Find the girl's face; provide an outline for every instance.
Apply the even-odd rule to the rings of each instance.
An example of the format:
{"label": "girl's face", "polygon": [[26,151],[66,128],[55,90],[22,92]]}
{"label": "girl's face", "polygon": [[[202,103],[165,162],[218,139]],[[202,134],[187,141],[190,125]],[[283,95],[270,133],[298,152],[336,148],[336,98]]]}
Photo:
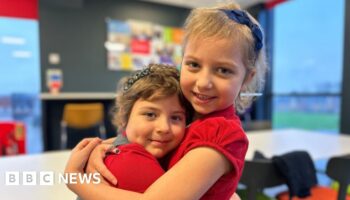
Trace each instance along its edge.
{"label": "girl's face", "polygon": [[145,147],[145,149],[157,158],[161,158],[176,147],[181,141],[184,135],[186,126],[185,111],[181,106],[177,94],[172,96],[152,101],[144,100],[140,99],[136,101],[131,111],[126,130],[127,137],[130,142],[137,143]]}
{"label": "girl's face", "polygon": [[197,39],[193,40],[189,39],[185,47],[181,70],[180,83],[184,95],[191,103],[197,113],[201,115],[224,109],[232,105],[235,99],[238,95],[244,81],[246,73],[246,69],[244,65],[242,52],[240,50],[240,45],[236,45],[231,41],[226,39],[210,38],[205,39]]}

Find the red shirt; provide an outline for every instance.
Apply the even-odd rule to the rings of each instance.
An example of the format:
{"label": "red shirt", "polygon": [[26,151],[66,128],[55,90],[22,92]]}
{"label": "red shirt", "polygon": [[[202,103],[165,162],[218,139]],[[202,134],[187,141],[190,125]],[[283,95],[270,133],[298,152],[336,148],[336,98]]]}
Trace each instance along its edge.
{"label": "red shirt", "polygon": [[244,167],[244,160],[248,145],[248,140],[241,126],[240,120],[236,114],[232,105],[231,107],[207,115],[200,119],[196,120],[187,128],[185,136],[182,142],[171,157],[169,164],[169,169],[173,166],[189,151],[197,147],[210,147],[215,149],[224,155],[232,165],[232,171],[222,176],[200,199],[205,200],[211,199],[214,200],[220,199],[221,200],[230,199],[236,189]]}
{"label": "red shirt", "polygon": [[111,154],[106,157],[104,161],[107,167],[117,179],[119,183],[115,187],[128,190],[142,193],[155,181],[164,174],[164,171],[159,163],[155,157],[147,151],[145,149],[143,146],[135,143],[131,143],[118,146],[119,153],[115,154]]}

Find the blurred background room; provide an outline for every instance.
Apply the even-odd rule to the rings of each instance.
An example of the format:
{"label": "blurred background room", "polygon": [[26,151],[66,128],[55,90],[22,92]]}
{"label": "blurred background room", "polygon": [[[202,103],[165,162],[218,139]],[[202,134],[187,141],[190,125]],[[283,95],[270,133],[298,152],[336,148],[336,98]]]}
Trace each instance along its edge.
{"label": "blurred background room", "polygon": [[[111,117],[118,80],[149,63],[165,63],[180,66],[182,51],[181,44],[183,23],[192,8],[230,2],[229,0],[20,0],[0,0],[0,179],[0,190],[4,188],[3,172],[10,170],[25,170],[26,168],[11,168],[15,165],[25,165],[30,170],[52,170],[51,165],[42,160],[48,158],[61,159],[54,170],[62,170],[70,149],[76,145],[82,138],[95,136],[107,138],[116,136],[116,129],[111,122]],[[330,157],[350,155],[350,1],[344,0],[236,0],[240,5],[258,19],[264,30],[269,69],[266,79],[266,84],[262,94],[246,112],[240,115],[245,130],[250,141],[250,145],[246,159],[251,162],[260,153],[267,158],[297,150],[307,151],[311,156],[316,167],[319,183],[323,185],[334,186],[333,180],[326,172]],[[259,192],[271,197],[276,195],[276,190],[262,191],[269,186],[260,186]],[[10,187],[7,199],[16,199]],[[37,199],[41,199],[45,191],[40,187]],[[71,197],[71,193],[60,186],[59,190]],[[250,186],[243,180],[242,189]],[[39,162],[35,166],[31,166],[32,162]]]}

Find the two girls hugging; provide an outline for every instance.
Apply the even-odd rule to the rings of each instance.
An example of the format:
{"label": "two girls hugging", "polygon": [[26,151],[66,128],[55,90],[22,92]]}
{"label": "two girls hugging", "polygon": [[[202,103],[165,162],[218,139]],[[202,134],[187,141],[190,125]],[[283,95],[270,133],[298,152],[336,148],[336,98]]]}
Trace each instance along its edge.
{"label": "two girls hugging", "polygon": [[120,133],[114,143],[115,150],[109,151],[109,140],[103,142],[99,139],[84,139],[73,149],[65,170],[66,173],[92,173],[98,171],[108,180],[96,185],[86,183],[68,184],[68,188],[84,200],[103,199],[124,199],[128,200],[139,199],[161,200],[228,199],[240,199],[235,193],[244,165],[244,159],[248,146],[248,141],[236,112],[242,112],[250,106],[254,97],[248,96],[241,97],[240,93],[254,93],[262,89],[267,68],[261,27],[254,18],[235,4],[228,4],[218,7],[193,9],[186,21],[184,28],[185,34],[183,45],[183,57],[180,72],[174,67],[158,64],[152,64],[125,79],[117,94],[116,103],[115,123]]}

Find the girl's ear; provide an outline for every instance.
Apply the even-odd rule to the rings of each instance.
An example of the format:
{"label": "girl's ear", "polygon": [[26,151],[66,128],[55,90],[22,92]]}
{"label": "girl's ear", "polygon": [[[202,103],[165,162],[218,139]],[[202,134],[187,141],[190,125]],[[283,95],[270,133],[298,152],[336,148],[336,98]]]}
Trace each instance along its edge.
{"label": "girl's ear", "polygon": [[246,75],[245,79],[243,83],[243,85],[249,84],[252,80],[256,74],[256,69],[254,68],[250,70],[249,70]]}

